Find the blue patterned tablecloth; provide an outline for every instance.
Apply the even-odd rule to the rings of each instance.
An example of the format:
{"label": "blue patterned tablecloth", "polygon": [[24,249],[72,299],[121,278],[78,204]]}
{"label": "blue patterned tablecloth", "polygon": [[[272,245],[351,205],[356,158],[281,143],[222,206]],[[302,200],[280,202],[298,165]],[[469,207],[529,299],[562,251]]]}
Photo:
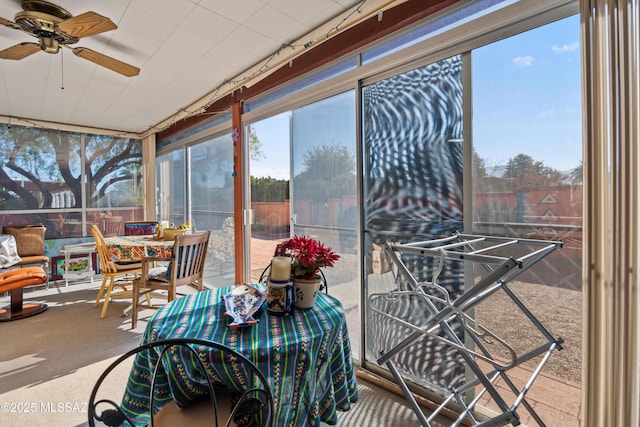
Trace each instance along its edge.
{"label": "blue patterned tablecloth", "polygon": [[[282,317],[271,315],[264,306],[256,316],[257,324],[244,328],[230,328],[231,317],[224,316],[225,309],[222,297],[232,289],[225,287],[179,298],[159,310],[150,320],[142,339],[142,344],[158,340],[179,337],[199,338],[223,343],[249,357],[269,380],[274,397],[275,413],[275,426],[300,427],[319,426],[321,421],[334,426],[337,422],[337,410],[347,411],[358,398],[354,367],[344,310],[339,301],[327,294],[319,294],[314,308],[307,310],[297,310],[291,315]],[[122,403],[123,410],[143,425],[148,424],[149,398],[151,370],[159,356],[154,350],[136,355]],[[193,380],[179,368],[168,367],[166,372],[160,372],[156,384],[156,399],[161,405],[173,399],[181,406],[198,396],[182,383]],[[237,380],[233,378],[228,369],[215,369],[226,386],[233,387]]]}

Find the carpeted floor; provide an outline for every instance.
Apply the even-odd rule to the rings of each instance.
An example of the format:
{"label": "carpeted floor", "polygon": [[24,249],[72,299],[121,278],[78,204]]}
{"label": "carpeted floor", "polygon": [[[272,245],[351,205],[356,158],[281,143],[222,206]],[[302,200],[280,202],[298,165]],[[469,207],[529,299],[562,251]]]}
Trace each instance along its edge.
{"label": "carpeted floor", "polygon": [[[0,323],[0,427],[44,426],[51,427],[87,426],[86,405],[94,383],[103,370],[118,356],[137,345],[151,311],[143,312],[135,330],[130,330],[130,318],[121,316],[128,303],[123,300],[111,304],[104,319],[99,319],[99,309],[93,307],[100,279],[94,279],[94,284],[71,284],[67,287],[52,285],[50,289],[25,292],[25,301],[40,301],[49,304],[49,309],[42,314],[17,321]],[[419,425],[418,420],[404,399],[358,378],[361,399],[349,412],[339,413],[339,426],[403,427]],[[126,369],[118,373],[123,380],[112,384],[114,396],[120,396],[128,373]],[[0,296],[0,308],[8,303],[8,296]]]}

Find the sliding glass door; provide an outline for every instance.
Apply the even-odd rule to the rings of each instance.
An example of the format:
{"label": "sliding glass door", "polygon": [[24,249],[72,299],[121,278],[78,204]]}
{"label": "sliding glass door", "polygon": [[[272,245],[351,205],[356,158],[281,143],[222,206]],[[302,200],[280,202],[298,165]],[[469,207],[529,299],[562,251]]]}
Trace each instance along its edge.
{"label": "sliding glass door", "polygon": [[205,271],[205,282],[208,286],[217,287],[226,286],[234,283],[235,258],[234,253],[234,227],[233,208],[234,204],[233,183],[233,143],[231,133],[211,138],[193,145],[158,156],[156,162],[157,202],[157,219],[177,225],[190,220],[193,231],[211,230],[211,237]]}
{"label": "sliding glass door", "polygon": [[[477,406],[503,412],[494,396],[483,392],[480,385],[465,388],[473,366],[457,348],[445,342],[439,329],[412,341],[402,341],[414,331],[394,319],[402,319],[414,325],[426,324],[429,305],[415,300],[404,303],[383,296],[390,290],[405,291],[413,285],[380,257],[380,248],[386,243],[417,243],[462,232],[484,236],[562,242],[560,249],[537,261],[533,267],[512,277],[499,292],[484,295],[470,314],[476,331],[488,330],[495,334],[485,342],[470,341],[474,335],[457,322],[452,330],[469,348],[482,349],[493,343],[506,343],[523,360],[509,370],[519,391],[540,363],[541,353],[536,353],[549,338],[536,327],[541,324],[563,343],[563,352],[553,351],[532,387],[548,391],[527,395],[537,414],[546,421],[556,419],[564,425],[579,425],[582,338],[582,160],[579,19],[576,15],[416,69],[362,86],[364,185],[364,245],[367,301],[366,332],[366,366],[376,369],[388,366],[377,366],[380,354],[402,348],[392,359],[401,375],[445,397],[455,388],[465,389],[464,399],[478,398]],[[444,260],[415,253],[401,254],[402,262],[422,286],[439,290],[432,299],[436,307],[454,300],[492,269]],[[494,385],[498,395],[508,403],[514,402],[513,385],[501,377]],[[534,414],[520,406],[517,413],[525,425],[536,423]],[[500,248],[501,256],[521,256],[513,247]],[[495,353],[498,361],[508,360],[507,351]],[[507,297],[514,294],[522,303]]]}
{"label": "sliding glass door", "polygon": [[[549,391],[535,397],[536,409],[545,421],[570,426],[579,426],[582,371],[582,318],[583,314],[582,269],[583,214],[581,79],[580,58],[580,18],[573,16],[474,50],[471,54],[473,137],[473,233],[564,242],[562,246],[512,282],[510,288],[554,335],[564,340],[563,351],[553,353],[542,372],[540,381]],[[521,352],[535,348],[543,339],[525,318],[516,315],[519,311],[509,299],[495,296],[480,304],[475,311],[477,321],[489,329],[495,331]],[[534,369],[539,360],[533,359],[522,366],[523,371]],[[496,407],[489,398],[480,401],[495,411]],[[503,396],[510,393],[506,384],[498,384]],[[525,410],[523,424],[534,423]]]}
{"label": "sliding glass door", "polygon": [[188,150],[188,155],[190,168],[189,179],[189,217],[194,230],[210,230],[211,234],[207,259],[207,283],[211,283],[216,287],[229,285],[234,283],[235,262],[234,249],[234,229],[233,208],[234,204],[233,181],[233,142],[230,134],[226,134],[192,146]]}
{"label": "sliding glass door", "polygon": [[277,244],[293,235],[305,235],[317,239],[337,252],[341,258],[333,268],[324,269],[330,294],[338,298],[349,312],[348,321],[357,354],[360,321],[359,316],[360,286],[357,253],[357,226],[358,222],[355,91],[349,91],[245,126],[245,139],[248,145],[250,192],[250,272],[252,281],[257,281],[270,260]]}
{"label": "sliding glass door", "polygon": [[250,238],[250,254],[249,258],[251,282],[257,282],[262,272],[269,263],[278,243],[289,237],[290,233],[290,196],[289,192],[290,172],[290,113],[283,113],[251,124],[245,127],[245,136],[249,149],[250,200],[249,217],[251,218],[249,230]]}
{"label": "sliding glass door", "polygon": [[[463,228],[463,152],[462,131],[463,127],[462,56],[456,56],[367,85],[362,89],[365,211],[364,227],[366,263],[366,292],[370,295],[383,293],[399,287],[402,291],[410,288],[392,270],[385,255],[381,251],[386,242],[407,243],[448,236]],[[403,374],[441,390],[460,385],[464,380],[465,372],[460,353],[437,338],[425,336],[415,341],[394,359],[398,368]],[[374,362],[381,352],[390,350],[411,333],[410,329],[371,311],[372,307],[414,324],[422,324],[429,318],[429,310],[420,302],[406,297],[392,302],[378,297],[367,308],[367,359]],[[439,284],[454,299],[462,293],[464,284],[463,269],[460,263],[446,261]],[[420,282],[430,280],[436,268],[437,259],[416,255],[402,258]],[[459,327],[453,331],[462,339],[462,331]]]}

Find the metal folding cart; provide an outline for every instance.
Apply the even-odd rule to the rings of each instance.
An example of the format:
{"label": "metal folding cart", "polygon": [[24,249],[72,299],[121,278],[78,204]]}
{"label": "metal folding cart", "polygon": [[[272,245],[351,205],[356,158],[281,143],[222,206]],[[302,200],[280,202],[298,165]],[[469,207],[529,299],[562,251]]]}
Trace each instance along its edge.
{"label": "metal folding cart", "polygon": [[[394,268],[396,281],[403,280],[402,289],[369,295],[369,306],[373,313],[395,322],[409,332],[397,342],[378,353],[377,363],[388,368],[423,426],[429,427],[445,408],[453,409],[460,416],[450,425],[496,426],[521,424],[519,411],[523,406],[541,427],[545,424],[525,397],[554,350],[561,350],[562,339],[551,334],[508,286],[509,282],[523,273],[562,245],[561,241],[551,241],[465,234],[456,234],[450,237],[405,244],[385,243],[384,250]],[[446,390],[443,402],[428,416],[421,410],[393,359],[426,336],[456,349],[466,364],[464,382]],[[541,344],[521,352],[499,334],[475,321],[474,311],[478,304],[499,291],[504,292],[513,304],[528,320],[524,334],[534,332],[542,337]],[[445,260],[471,263],[482,268],[483,272],[475,283],[465,284],[453,299],[451,293],[438,283]],[[377,302],[384,301],[386,307],[405,298],[410,296],[410,301],[421,301],[414,309],[428,311],[419,324],[412,323],[388,310],[381,309]],[[432,262],[438,266],[429,281],[417,279],[405,262],[408,254],[414,257],[433,257]],[[527,382],[519,385],[510,376],[515,368],[526,362],[535,366]],[[498,409],[495,416],[479,416],[475,409],[481,398],[487,399],[486,394]],[[497,391],[496,385],[501,379],[509,390],[512,401]]]}

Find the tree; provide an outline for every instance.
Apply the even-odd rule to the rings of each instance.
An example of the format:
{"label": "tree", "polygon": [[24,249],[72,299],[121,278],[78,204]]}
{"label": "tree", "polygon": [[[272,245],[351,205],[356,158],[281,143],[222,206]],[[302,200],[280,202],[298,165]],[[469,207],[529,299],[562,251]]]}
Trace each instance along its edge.
{"label": "tree", "polygon": [[140,140],[110,136],[92,135],[27,127],[0,125],[0,148],[3,154],[0,158],[0,198],[5,200],[4,209],[40,209],[53,207],[53,196],[55,191],[69,190],[72,194],[76,209],[83,206],[82,165],[81,148],[84,142],[84,171],[88,185],[86,206],[100,206],[100,202],[115,184],[125,182],[134,182],[135,177],[140,178],[142,157]]}
{"label": "tree", "polygon": [[572,183],[578,184],[582,184],[583,182],[583,161],[581,160],[578,165],[573,168],[569,173],[569,177]]}
{"label": "tree", "polygon": [[258,178],[250,176],[252,192],[251,190],[251,202],[283,202],[289,198],[289,181],[287,180],[276,179],[271,177],[262,177]]}
{"label": "tree", "polygon": [[266,158],[266,155],[262,151],[262,145],[260,140],[255,132],[255,130],[252,126],[248,126],[248,135],[249,151],[251,160],[258,161]]}
{"label": "tree", "polygon": [[516,180],[521,183],[533,185],[559,185],[564,183],[565,177],[563,173],[551,167],[545,166],[543,162],[534,160],[531,156],[524,154],[520,154],[509,159],[502,177]]}
{"label": "tree", "polygon": [[[54,157],[51,145],[33,128],[17,126],[0,125],[0,148],[2,153],[0,173],[0,195],[4,203],[3,209],[36,209],[51,203],[52,196],[48,188],[44,185],[42,177],[50,176],[51,172],[50,167],[40,160],[44,156]],[[26,185],[31,182],[34,185]]]}
{"label": "tree", "polygon": [[318,146],[314,146],[303,155],[303,168],[301,172],[295,176],[298,179],[304,179],[309,176],[333,178],[344,176],[352,176],[355,171],[355,162],[354,155],[345,146],[338,144],[323,144]]}
{"label": "tree", "polygon": [[313,147],[303,155],[302,171],[293,178],[296,186],[296,194],[305,194],[306,198],[319,202],[325,203],[330,199],[354,194],[355,188],[353,184],[355,177],[355,161],[354,156],[344,145],[335,144],[324,144]]}
{"label": "tree", "polygon": [[473,169],[473,177],[486,177],[487,175],[486,161],[480,157],[476,150],[474,148],[473,153],[473,157],[472,161]]}
{"label": "tree", "polygon": [[338,221],[345,221],[340,219],[343,214],[341,200],[355,195],[356,191],[355,180],[355,156],[343,145],[335,143],[315,146],[308,150],[303,156],[301,172],[294,175],[294,195],[297,202],[305,200],[309,207],[309,219],[310,223],[321,225],[328,225],[332,218],[329,209],[329,200],[339,201],[338,214]]}

